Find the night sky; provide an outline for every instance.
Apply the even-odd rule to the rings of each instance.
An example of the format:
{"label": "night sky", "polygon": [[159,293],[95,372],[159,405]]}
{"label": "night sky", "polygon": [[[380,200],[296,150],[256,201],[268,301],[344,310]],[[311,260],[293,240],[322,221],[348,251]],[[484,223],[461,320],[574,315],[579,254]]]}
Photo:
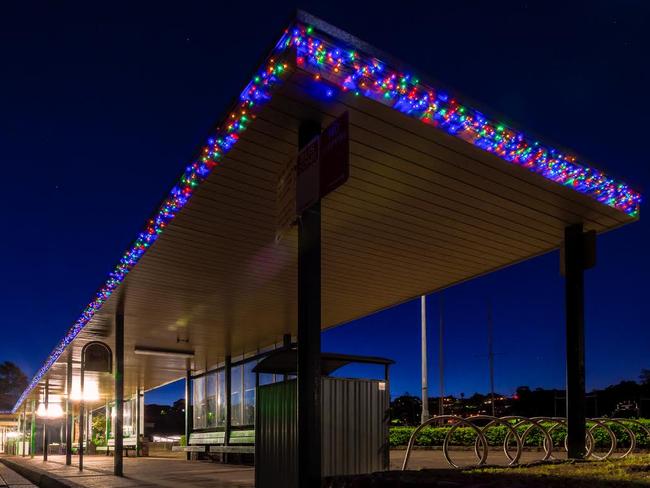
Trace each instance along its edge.
{"label": "night sky", "polygon": [[[70,326],[210,132],[289,21],[295,4],[279,2],[176,2],[82,3],[25,1],[0,4],[0,159],[3,172],[0,301],[0,360],[16,361],[31,377]],[[399,2],[383,9],[380,3],[302,1],[300,7],[352,33],[487,106],[497,114],[507,114],[507,121],[571,148],[598,167],[626,180],[644,193],[650,180],[647,151],[650,73],[650,3],[641,0],[567,2],[457,1]],[[562,387],[564,380],[563,282],[559,274],[558,254],[554,253],[444,291],[447,393],[464,394],[488,390],[486,304],[493,303],[496,389],[509,395],[520,385]],[[591,389],[638,376],[641,367],[650,368],[650,304],[648,298],[650,230],[643,205],[640,222],[599,237],[598,266],[586,274],[587,388]],[[413,302],[324,333],[323,350],[388,356],[395,359],[392,393],[419,392],[419,302]],[[437,349],[438,296],[429,297],[430,333],[430,389],[437,393]],[[182,395],[179,387],[148,395],[148,401],[172,401]]]}

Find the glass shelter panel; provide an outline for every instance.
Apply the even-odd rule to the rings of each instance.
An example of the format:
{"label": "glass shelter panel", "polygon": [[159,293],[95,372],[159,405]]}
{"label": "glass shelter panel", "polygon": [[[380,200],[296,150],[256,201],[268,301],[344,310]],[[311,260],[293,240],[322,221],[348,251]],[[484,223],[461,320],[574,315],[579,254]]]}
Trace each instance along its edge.
{"label": "glass shelter panel", "polygon": [[243,406],[242,397],[242,365],[231,368],[231,425],[236,426],[242,425],[242,404]]}
{"label": "glass shelter panel", "polygon": [[194,429],[204,429],[207,427],[206,416],[207,405],[205,392],[206,377],[202,377],[194,379],[193,390],[193,423]]}
{"label": "glass shelter panel", "polygon": [[251,361],[244,364],[243,367],[244,376],[243,381],[244,394],[243,399],[243,425],[254,425],[255,421],[255,398],[256,376],[253,370],[258,361]]}

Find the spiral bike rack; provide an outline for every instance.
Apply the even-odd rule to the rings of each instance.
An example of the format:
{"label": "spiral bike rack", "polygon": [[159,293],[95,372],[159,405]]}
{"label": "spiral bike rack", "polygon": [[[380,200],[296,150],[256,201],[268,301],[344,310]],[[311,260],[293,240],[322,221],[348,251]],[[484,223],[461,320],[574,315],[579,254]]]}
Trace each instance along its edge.
{"label": "spiral bike rack", "polygon": [[[484,436],[481,429],[474,425],[470,420],[456,416],[444,415],[433,417],[418,426],[410,436],[402,467],[402,471],[406,470],[410,456],[411,451],[416,439],[418,433],[424,428],[429,425],[443,421],[452,421],[456,424],[461,423],[474,430],[481,442],[482,448],[482,453],[476,466],[481,466],[486,462],[488,454],[488,446],[487,441]],[[444,448],[448,445],[446,436],[443,448],[443,452],[448,463],[455,468],[462,468],[453,462]]]}
{"label": "spiral bike rack", "polygon": [[[433,417],[418,426],[410,436],[401,470],[406,470],[418,434],[425,428],[434,424],[443,423],[450,426],[442,443],[442,453],[448,464],[454,468],[480,467],[486,465],[489,452],[489,445],[486,435],[487,429],[501,425],[506,428],[502,449],[509,467],[517,465],[522,455],[526,440],[531,433],[536,430],[540,432],[543,439],[541,445],[545,453],[539,461],[543,462],[556,459],[553,455],[554,444],[552,434],[559,427],[566,429],[567,419],[557,417],[534,417],[512,416],[498,417],[483,415],[466,418],[450,415]],[[650,440],[650,427],[634,419],[608,418],[591,418],[587,420],[585,457],[601,461],[626,458],[637,449],[637,434],[629,426],[634,425],[642,430]],[[477,461],[473,464],[461,466],[452,459],[449,452],[450,443],[454,433],[460,427],[470,428],[476,436],[473,450]],[[598,429],[603,430],[610,439],[609,448],[602,454],[595,452],[597,442],[594,433]],[[629,447],[619,455],[613,456],[620,441],[611,426],[616,426],[624,431],[629,439]],[[567,451],[567,437],[565,433],[563,447]],[[485,423],[480,426],[475,424],[475,422]]]}

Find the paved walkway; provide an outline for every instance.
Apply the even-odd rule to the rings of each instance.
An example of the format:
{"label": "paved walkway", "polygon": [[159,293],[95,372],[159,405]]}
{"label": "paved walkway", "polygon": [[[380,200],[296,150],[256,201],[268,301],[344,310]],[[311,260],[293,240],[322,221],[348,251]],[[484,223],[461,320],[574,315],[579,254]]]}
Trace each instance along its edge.
{"label": "paved walkway", "polygon": [[[176,488],[180,486],[188,488],[254,488],[254,468],[199,461],[188,461],[184,459],[144,457],[138,458],[124,458],[124,479],[113,476],[113,458],[102,455],[84,457],[84,472],[79,472],[77,465],[65,466],[65,456],[51,455],[46,463],[40,458],[31,458],[11,457],[11,461],[46,472],[56,478],[67,482],[73,486],[88,488]],[[77,458],[73,457],[73,464],[77,463]]]}
{"label": "paved walkway", "polygon": [[[433,469],[449,469],[450,467],[443,455],[442,450],[436,450],[414,449],[411,454],[408,466],[408,470]],[[476,463],[477,459],[473,451],[465,450],[450,451],[450,456],[453,462],[461,466],[468,466]],[[488,454],[487,465],[507,466],[509,462],[502,450],[495,449],[491,449]],[[390,470],[401,470],[402,465],[404,458],[405,450],[391,450],[390,459]],[[544,452],[529,452],[527,451],[522,453],[519,463],[524,464],[530,463],[541,460],[544,456]],[[553,452],[555,458],[565,459],[567,455],[559,450]]]}
{"label": "paved walkway", "polygon": [[0,488],[31,488],[36,486],[4,465],[0,463]]}
{"label": "paved walkway", "polygon": [[[124,479],[113,476],[113,458],[102,455],[85,456],[84,461],[85,469],[80,473],[76,465],[77,457],[73,457],[73,466],[65,466],[65,456],[50,455],[48,462],[43,462],[41,457],[34,458],[10,457],[10,461],[44,472],[76,488],[176,488],[180,486],[187,488],[254,488],[254,468],[236,465],[228,465],[205,461],[186,461],[183,454],[168,453],[166,457],[124,457]],[[433,469],[448,469],[449,467],[440,450],[413,450],[408,469],[417,470],[424,468]],[[25,488],[35,486],[0,463],[0,488],[8,487]],[[477,462],[473,451],[455,451],[452,456],[454,461],[462,465],[468,465]],[[506,458],[501,451],[491,450],[487,462],[492,465],[507,465]],[[391,455],[391,470],[400,470],[405,450],[392,450]],[[525,452],[520,462],[526,463],[541,459],[543,453],[533,452]]]}

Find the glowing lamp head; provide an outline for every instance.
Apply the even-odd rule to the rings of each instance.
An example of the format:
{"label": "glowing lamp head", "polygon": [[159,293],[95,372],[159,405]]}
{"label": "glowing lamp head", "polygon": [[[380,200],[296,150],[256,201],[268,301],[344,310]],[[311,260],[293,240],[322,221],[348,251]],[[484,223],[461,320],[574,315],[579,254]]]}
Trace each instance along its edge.
{"label": "glowing lamp head", "polygon": [[70,394],[70,399],[73,401],[78,401],[83,400],[87,402],[92,401],[97,401],[100,399],[98,382],[92,381],[84,380],[84,390],[82,396],[80,384],[79,382],[73,384]]}
{"label": "glowing lamp head", "polygon": [[63,416],[63,410],[60,404],[56,403],[51,403],[46,407],[44,403],[40,403],[36,411],[36,415],[41,418],[52,419],[59,418]]}

